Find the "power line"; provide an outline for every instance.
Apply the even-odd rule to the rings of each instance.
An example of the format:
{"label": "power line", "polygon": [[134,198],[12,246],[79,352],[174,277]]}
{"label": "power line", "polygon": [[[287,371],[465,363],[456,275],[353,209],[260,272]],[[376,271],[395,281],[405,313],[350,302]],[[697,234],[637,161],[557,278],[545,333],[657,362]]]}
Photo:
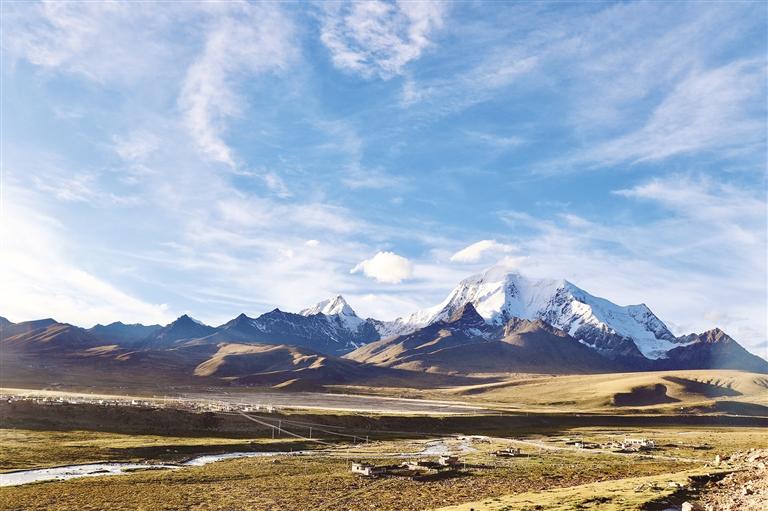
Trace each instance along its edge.
{"label": "power line", "polygon": [[[287,435],[300,439],[311,442],[313,442],[329,446],[333,446],[333,444],[316,439],[309,438],[292,432],[281,428],[279,425],[278,427],[279,430]],[[239,414],[252,421],[262,425],[270,427],[272,429],[273,437],[274,438],[275,425],[268,423],[248,415],[243,412],[238,412]]]}

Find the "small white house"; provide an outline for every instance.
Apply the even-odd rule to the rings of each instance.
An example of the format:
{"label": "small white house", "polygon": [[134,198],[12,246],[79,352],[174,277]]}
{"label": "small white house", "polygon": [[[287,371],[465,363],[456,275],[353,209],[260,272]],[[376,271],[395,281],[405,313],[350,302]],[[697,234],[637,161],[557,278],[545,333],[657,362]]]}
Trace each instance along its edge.
{"label": "small white house", "polygon": [[460,464],[459,457],[452,455],[443,455],[438,458],[437,463],[442,466],[450,467],[454,467]]}
{"label": "small white house", "polygon": [[382,469],[378,468],[371,464],[365,463],[358,463],[354,462],[356,463],[352,463],[351,472],[367,477],[372,477],[381,473]]}
{"label": "small white house", "polygon": [[505,449],[499,450],[494,452],[493,455],[500,457],[517,457],[521,455],[521,448],[508,447]]}
{"label": "small white house", "polygon": [[651,450],[655,448],[655,443],[653,440],[642,438],[626,438],[622,444],[622,448],[629,450],[633,449],[638,450]]}
{"label": "small white house", "polygon": [[423,472],[432,470],[434,463],[427,460],[410,460],[405,462],[400,465],[410,471],[419,471]]}

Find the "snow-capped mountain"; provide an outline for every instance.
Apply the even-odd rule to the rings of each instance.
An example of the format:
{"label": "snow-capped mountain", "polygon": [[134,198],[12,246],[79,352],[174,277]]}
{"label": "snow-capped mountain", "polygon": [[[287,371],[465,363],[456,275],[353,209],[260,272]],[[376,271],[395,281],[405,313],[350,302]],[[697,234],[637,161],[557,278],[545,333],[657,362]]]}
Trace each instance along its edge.
{"label": "snow-capped mountain", "polygon": [[354,317],[357,317],[354,311],[340,294],[338,295],[319,302],[313,306],[302,310],[298,313],[305,316],[307,316],[318,314],[333,315],[342,315]]}
{"label": "snow-capped mountain", "polygon": [[344,356],[349,359],[365,363],[410,370],[451,373],[469,373],[552,372],[557,373],[606,372],[618,369],[621,365],[602,356],[594,350],[576,341],[566,333],[551,326],[539,319],[532,321],[514,318],[501,325],[490,324],[476,311],[471,302],[459,307],[448,319],[440,319],[408,334],[383,339],[366,345]]}
{"label": "snow-capped mountain", "polygon": [[357,316],[355,312],[341,295],[337,296],[324,300],[311,307],[302,310],[298,313],[303,316],[312,316],[321,314],[327,317],[329,321],[336,322],[354,332],[366,321]]}
{"label": "snow-capped mountain", "polygon": [[442,303],[385,324],[381,330],[382,335],[400,335],[448,318],[458,309],[470,302],[482,317],[491,324],[502,324],[515,317],[530,320],[540,319],[553,326],[566,332],[579,341],[610,357],[645,357],[651,359],[663,358],[668,350],[677,347],[680,343],[664,324],[644,305],[619,306],[605,299],[594,296],[565,280],[530,279],[501,267],[495,267],[464,279],[448,296]]}
{"label": "snow-capped mountain", "polygon": [[15,324],[0,317],[0,344],[13,339],[9,345],[17,351],[37,352],[42,345],[81,350],[86,347],[119,345],[150,357],[154,353],[193,349],[209,350],[228,343],[282,345],[304,348],[327,355],[345,355],[368,364],[397,363],[401,369],[412,368],[419,371],[438,368],[452,372],[462,372],[462,363],[471,361],[472,371],[483,372],[514,371],[580,371],[732,368],[768,373],[768,362],[749,353],[718,328],[702,334],[675,337],[661,320],[644,304],[621,306],[593,295],[565,280],[527,278],[502,267],[494,267],[461,281],[440,304],[392,321],[360,318],[341,295],[334,296],[294,314],[276,309],[254,318],[242,314],[218,327],[208,326],[184,314],[165,327],[123,324],[99,325],[87,331],[49,319]]}
{"label": "snow-capped mountain", "polygon": [[305,347],[327,354],[343,354],[353,350],[365,343],[378,339],[379,335],[372,322],[359,318],[341,295],[323,301],[296,314],[275,309],[256,318],[251,318],[243,314],[219,327],[210,340],[256,343],[283,344]]}

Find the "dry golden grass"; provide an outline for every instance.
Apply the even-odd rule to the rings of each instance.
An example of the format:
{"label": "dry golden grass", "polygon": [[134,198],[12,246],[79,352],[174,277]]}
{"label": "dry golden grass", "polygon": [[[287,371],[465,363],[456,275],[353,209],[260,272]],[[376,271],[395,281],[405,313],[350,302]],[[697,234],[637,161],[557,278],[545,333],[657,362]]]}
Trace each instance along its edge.
{"label": "dry golden grass", "polygon": [[[575,428],[517,438],[565,448],[564,436],[592,441],[603,441],[629,436],[653,438],[661,448],[651,454],[664,457],[627,456],[582,450],[548,450],[522,444],[526,458],[497,458],[489,456],[490,451],[509,445],[510,438],[491,438],[489,443],[471,443],[475,451],[461,455],[468,466],[456,476],[430,481],[417,481],[402,477],[368,480],[351,475],[349,461],[366,455],[376,464],[398,463],[402,458],[387,457],[394,453],[416,453],[424,449],[428,440],[379,440],[366,445],[333,448],[313,456],[239,459],[170,471],[156,471],[0,488],[0,509],[61,510],[114,509],[285,510],[418,510],[473,503],[456,509],[525,509],[532,502],[549,505],[543,509],[596,509],[612,511],[638,509],[640,504],[664,494],[665,489],[634,491],[643,482],[657,482],[660,487],[685,478],[684,470],[711,470],[704,465],[716,455],[767,445],[764,430],[739,428]],[[159,460],[166,449],[211,450],[240,450],[236,439],[139,436],[84,432],[42,432],[17,430],[1,433],[2,445],[14,446],[10,454],[17,464],[37,465],[42,459],[66,461],[103,459],[106,452],[112,460],[132,460],[137,451],[154,453]],[[259,450],[284,450],[286,445],[270,445],[271,441],[260,441]],[[448,438],[447,445],[457,451],[464,442]],[[697,462],[680,461],[672,458],[695,458]],[[564,503],[577,503],[583,507],[566,507]]]}
{"label": "dry golden grass", "polygon": [[710,470],[695,469],[671,474],[631,478],[593,483],[572,487],[522,493],[487,499],[441,508],[435,511],[532,511],[536,510],[559,511],[582,511],[586,510],[613,511],[637,511],[649,503],[658,501],[675,493],[678,489],[669,483],[687,484],[689,477],[714,473]]}
{"label": "dry golden grass", "polygon": [[[496,463],[495,459],[483,457],[488,466],[471,466],[455,476],[431,481],[417,481],[403,477],[364,479],[350,473],[348,459],[329,457],[283,457],[275,459],[242,459],[171,471],[140,472],[119,476],[86,478],[62,482],[43,483],[0,489],[0,509],[57,510],[109,509],[114,510],[142,509],[271,510],[291,511],[320,510],[420,510],[526,491],[578,485],[588,482],[684,470],[691,464],[643,460],[631,465],[612,456],[591,456],[587,459],[576,453],[554,453],[549,455]],[[390,458],[382,458],[377,463],[393,463]]]}
{"label": "dry golden grass", "polygon": [[[437,391],[411,392],[411,396],[438,398],[451,397],[499,407],[536,411],[597,411],[657,408],[661,411],[672,411],[683,406],[707,406],[718,401],[727,401],[768,406],[768,375],[731,370],[689,370],[634,373],[622,373],[587,375],[517,375],[496,383],[448,388]],[[631,395],[639,389],[648,389],[658,385],[664,385],[663,398],[647,403],[639,402],[633,406]],[[616,395],[628,394],[627,406],[617,406]],[[397,389],[379,390],[380,393],[396,393]]]}

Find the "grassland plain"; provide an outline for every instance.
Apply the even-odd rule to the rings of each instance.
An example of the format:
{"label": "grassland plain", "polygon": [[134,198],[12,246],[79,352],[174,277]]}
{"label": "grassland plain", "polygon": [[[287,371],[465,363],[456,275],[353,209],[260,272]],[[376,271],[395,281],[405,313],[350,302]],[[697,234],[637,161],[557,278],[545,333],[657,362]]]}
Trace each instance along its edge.
{"label": "grassland plain", "polygon": [[[467,467],[452,477],[423,481],[397,477],[370,480],[356,477],[349,470],[349,459],[343,457],[283,457],[272,459],[242,459],[171,471],[150,471],[110,477],[102,477],[10,487],[0,490],[0,509],[68,510],[101,509],[242,509],[275,510],[338,509],[421,510],[527,491],[579,485],[590,482],[680,471],[691,467],[690,463],[643,459],[631,464],[614,456],[610,456],[563,452],[499,462],[480,453],[467,458]],[[393,463],[391,458],[372,458],[377,464]]]}
{"label": "grassland plain", "polygon": [[538,491],[532,491],[479,500],[441,508],[436,511],[582,511],[586,510],[603,511],[622,511],[652,509],[668,509],[669,505],[664,503],[679,491],[677,485],[685,485],[690,482],[690,478],[715,475],[725,472],[720,470],[709,470],[696,469],[674,473],[596,482],[581,485]]}
{"label": "grassland plain", "polygon": [[[297,439],[271,439],[271,428],[251,421],[237,413],[194,413],[182,410],[133,407],[107,407],[84,404],[41,406],[26,402],[0,403],[0,416],[8,428],[0,431],[0,471],[16,470],[100,461],[144,461],[177,462],[202,454],[247,451],[292,451],[315,448],[313,455],[234,459],[197,467],[148,471],[0,488],[0,510],[171,509],[220,510],[421,510],[456,506],[460,509],[524,510],[537,508],[562,510],[591,509],[623,511],[644,509],[675,491],[669,482],[684,482],[691,475],[722,470],[710,465],[715,456],[768,446],[765,382],[760,376],[726,373],[689,372],[681,374],[634,374],[616,378],[606,375],[555,377],[538,375],[516,378],[494,385],[419,392],[412,397],[481,401],[493,409],[484,413],[460,415],[377,414],[296,409],[258,416],[306,435],[311,424],[316,436],[334,445],[317,445]],[[424,480],[401,477],[365,479],[350,474],[350,461],[360,459],[387,465],[420,457],[431,440],[456,434],[489,435],[492,440],[468,444],[455,438],[440,440],[449,451],[460,452],[466,466],[453,475]],[[604,442],[637,436],[654,440],[659,448],[645,455],[576,449],[569,441]],[[614,397],[663,382],[669,402],[620,406]],[[510,445],[521,447],[528,456],[509,459],[492,457],[489,452]],[[358,445],[348,445],[349,438],[323,434],[322,430],[357,435]],[[739,413],[717,407],[725,403],[736,403]],[[370,436],[369,444],[359,445],[361,436]]]}
{"label": "grassland plain", "polygon": [[[469,451],[461,456],[467,465],[455,476],[423,481],[400,477],[368,480],[353,476],[349,471],[350,461],[363,457],[380,465],[400,462],[387,455],[422,452],[429,439],[383,440],[364,446],[336,446],[310,456],[238,459],[171,471],[138,472],[125,475],[33,484],[0,489],[0,509],[70,510],[97,509],[304,510],[308,509],[357,510],[422,510],[475,502],[479,509],[525,509],[530,501],[545,503],[581,502],[583,507],[546,507],[542,509],[640,509],[641,503],[656,500],[668,493],[668,482],[686,479],[688,475],[714,469],[705,466],[717,454],[766,444],[763,430],[734,428],[712,429],[577,428],[544,434],[515,435],[527,457],[507,459],[489,457],[490,452],[511,443],[511,438],[494,438],[489,442],[472,443]],[[99,460],[177,460],[195,452],[222,452],[254,445],[242,439],[169,437],[86,432],[50,432],[17,430],[3,432],[0,438],[12,448],[4,467],[37,466]],[[591,441],[641,435],[658,441],[658,458],[580,451],[566,445],[564,436]],[[257,450],[271,450],[299,447],[300,443],[257,440]],[[448,449],[459,450],[461,442],[453,438],[445,441]]]}

